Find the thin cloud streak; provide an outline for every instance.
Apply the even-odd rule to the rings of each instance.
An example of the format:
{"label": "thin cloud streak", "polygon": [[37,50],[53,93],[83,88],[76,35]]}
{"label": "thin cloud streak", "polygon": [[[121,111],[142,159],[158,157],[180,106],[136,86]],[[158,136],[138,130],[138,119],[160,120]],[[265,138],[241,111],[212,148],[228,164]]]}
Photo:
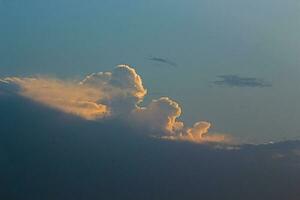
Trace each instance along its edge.
{"label": "thin cloud streak", "polygon": [[268,83],[262,79],[257,78],[253,77],[243,77],[236,75],[221,75],[217,77],[222,80],[220,80],[214,81],[214,84],[217,85],[221,86],[238,87],[250,87],[254,88],[256,87],[261,88],[265,87],[269,87],[273,86],[269,83]]}
{"label": "thin cloud streak", "polygon": [[171,66],[176,67],[178,66],[177,63],[174,62],[164,58],[156,57],[152,57],[148,59],[155,62],[158,62],[166,64]]}

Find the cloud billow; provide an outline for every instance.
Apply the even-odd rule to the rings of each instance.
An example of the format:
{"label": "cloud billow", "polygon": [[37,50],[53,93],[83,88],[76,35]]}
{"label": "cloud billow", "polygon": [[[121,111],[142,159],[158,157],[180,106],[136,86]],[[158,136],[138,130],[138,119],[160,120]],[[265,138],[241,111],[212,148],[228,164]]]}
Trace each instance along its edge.
{"label": "cloud billow", "polygon": [[184,123],[178,120],[181,114],[181,108],[177,102],[167,97],[152,100],[149,105],[142,107],[140,105],[147,93],[147,91],[143,84],[142,79],[133,68],[127,65],[119,65],[110,72],[104,72],[94,73],[88,76],[80,82],[65,81],[46,77],[26,78],[9,77],[2,79],[0,83],[1,87],[14,88],[11,92],[13,92],[48,106],[64,112],[76,115],[88,120],[93,120],[100,121],[104,119],[120,119],[126,122],[131,126],[148,130],[146,134],[161,138],[175,140],[181,140],[195,142],[225,142],[228,138],[223,135],[213,135],[207,134],[211,124],[203,121],[198,122],[192,127],[186,127]]}

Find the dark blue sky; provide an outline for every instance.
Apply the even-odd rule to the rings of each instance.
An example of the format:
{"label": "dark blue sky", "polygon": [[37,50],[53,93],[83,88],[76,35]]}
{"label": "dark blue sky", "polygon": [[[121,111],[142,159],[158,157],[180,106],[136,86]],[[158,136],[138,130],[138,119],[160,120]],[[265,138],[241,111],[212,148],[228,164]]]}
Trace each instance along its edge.
{"label": "dark blue sky", "polygon": [[0,199],[25,200],[59,200],[72,199],[76,200],[105,199],[111,200],[118,199],[171,199],[180,200],[184,199],[239,200],[263,200],[267,199],[278,200],[296,200],[300,194],[299,188],[300,178],[300,160],[299,141],[260,145],[251,145],[233,146],[211,145],[202,145],[190,143],[162,140],[146,137],[118,120],[109,120],[98,123],[85,120],[56,111],[24,98],[10,94],[1,94],[0,103],[0,194]]}

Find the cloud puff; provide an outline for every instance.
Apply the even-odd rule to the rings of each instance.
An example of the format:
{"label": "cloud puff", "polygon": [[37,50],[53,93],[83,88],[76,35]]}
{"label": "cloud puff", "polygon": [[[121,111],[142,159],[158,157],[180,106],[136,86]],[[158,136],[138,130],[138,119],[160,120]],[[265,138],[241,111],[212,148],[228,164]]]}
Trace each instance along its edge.
{"label": "cloud puff", "polygon": [[208,134],[209,128],[211,127],[211,123],[203,121],[197,122],[191,127],[185,127],[184,123],[178,120],[181,114],[181,109],[178,103],[174,101],[167,97],[162,97],[158,100],[154,100],[146,107],[139,107],[132,112],[131,116],[134,119],[131,121],[137,122],[137,124],[145,128],[145,127],[149,129],[155,134],[152,135],[166,139],[187,141],[199,143],[208,142],[229,142],[229,137],[225,135],[217,134],[212,135]]}
{"label": "cloud puff", "polygon": [[120,65],[110,72],[104,72],[94,73],[88,76],[83,80],[79,82],[57,80],[57,79],[41,77],[33,78],[5,78],[0,81],[1,88],[5,88],[10,91],[65,112],[77,115],[88,120],[100,120],[104,118],[115,118],[127,121],[130,125],[149,130],[149,134],[156,137],[174,140],[182,140],[196,142],[216,142],[225,141],[226,137],[222,135],[209,135],[207,134],[211,124],[203,121],[195,123],[193,127],[186,127],[183,122],[178,120],[181,114],[181,109],[178,103],[167,97],[162,97],[156,100],[152,100],[150,104],[144,107],[139,106],[148,92],[143,85],[141,78],[134,69],[127,65]]}
{"label": "cloud puff", "polygon": [[147,126],[154,131],[158,131],[158,134],[162,134],[162,133],[170,135],[173,134],[179,130],[183,128],[183,123],[179,121],[175,120],[180,116],[181,112],[181,109],[179,105],[174,101],[173,101],[167,97],[161,97],[160,99],[156,100],[152,100],[152,102],[146,107],[137,107],[131,114],[134,120],[138,122],[144,126]]}
{"label": "cloud puff", "polygon": [[105,98],[101,100],[104,104],[110,107],[112,112],[112,115],[116,116],[123,115],[127,115],[131,111],[136,108],[137,104],[141,102],[146,94],[147,94],[147,90],[144,88],[141,77],[138,75],[134,69],[126,65],[119,65],[111,72],[105,72],[95,73],[88,76],[82,81],[81,80],[80,85],[102,90],[105,94]]}
{"label": "cloud puff", "polygon": [[211,126],[211,123],[204,121],[199,121],[201,122],[197,122],[190,128],[183,128],[178,130],[180,131],[175,134],[161,137],[165,139],[175,140],[186,141],[198,143],[212,142],[215,143],[219,142],[226,143],[230,143],[234,141],[227,135],[223,134],[212,134],[208,132]]}

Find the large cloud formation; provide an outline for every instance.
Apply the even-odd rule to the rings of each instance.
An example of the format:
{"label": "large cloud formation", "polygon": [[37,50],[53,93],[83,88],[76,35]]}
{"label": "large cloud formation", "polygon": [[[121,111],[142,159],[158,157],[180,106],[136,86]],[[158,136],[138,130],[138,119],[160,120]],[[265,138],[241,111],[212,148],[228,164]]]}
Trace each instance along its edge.
{"label": "large cloud formation", "polygon": [[132,67],[125,65],[118,65],[112,72],[105,72],[93,73],[80,82],[66,81],[45,77],[27,78],[7,77],[9,78],[0,79],[1,87],[12,92],[14,92],[38,102],[59,110],[79,116],[88,120],[100,120],[104,118],[115,118],[127,121],[130,125],[147,129],[151,135],[156,137],[175,140],[182,140],[196,142],[223,142],[228,139],[223,135],[211,135],[207,134],[211,124],[203,121],[196,122],[193,127],[186,127],[183,122],[178,120],[181,114],[181,109],[179,104],[167,97],[163,97],[153,100],[148,106],[142,107],[140,105],[147,93],[141,78]]}

